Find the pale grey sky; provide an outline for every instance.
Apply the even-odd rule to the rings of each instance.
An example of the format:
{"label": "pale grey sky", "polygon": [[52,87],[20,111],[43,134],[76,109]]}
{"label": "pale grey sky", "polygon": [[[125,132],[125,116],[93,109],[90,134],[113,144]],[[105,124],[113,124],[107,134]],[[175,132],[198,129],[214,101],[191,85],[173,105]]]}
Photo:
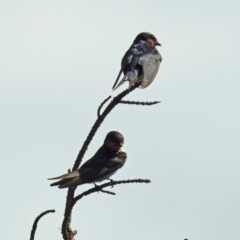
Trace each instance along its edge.
{"label": "pale grey sky", "polygon": [[[1,226],[0,239],[28,239],[34,218],[43,211],[54,208],[57,212],[46,216],[40,221],[35,239],[61,239],[60,229],[65,203],[66,191],[50,187],[46,179],[64,173],[72,165],[85,138],[96,118],[96,111],[101,101],[109,95],[121,92],[127,85],[112,93],[111,88],[119,71],[121,58],[139,32],[146,31],[153,33],[163,45],[159,50],[164,58],[155,81],[146,89],[134,92],[125,99],[145,101],[160,100],[160,105],[149,107],[122,105],[113,110],[97,133],[85,156],[84,161],[92,156],[101,144],[107,132],[111,130],[119,130],[125,137],[125,148],[129,154],[126,165],[113,176],[116,180],[141,177],[151,179],[153,183],[117,186],[113,189],[118,195],[94,194],[81,200],[74,209],[72,228],[79,230],[76,239],[133,239],[196,240],[240,240],[240,152],[239,148],[240,118],[239,109],[240,93],[240,1],[222,1],[159,1],[155,0],[141,1],[83,1],[79,0],[25,1],[0,0],[0,120],[0,137],[1,183],[0,218]],[[85,185],[77,188],[77,194],[93,186]]]}

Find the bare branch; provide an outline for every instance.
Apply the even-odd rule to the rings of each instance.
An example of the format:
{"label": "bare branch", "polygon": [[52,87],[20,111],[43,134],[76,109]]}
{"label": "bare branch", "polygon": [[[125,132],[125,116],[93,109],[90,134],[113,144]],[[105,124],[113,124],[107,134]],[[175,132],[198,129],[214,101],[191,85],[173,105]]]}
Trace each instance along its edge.
{"label": "bare branch", "polygon": [[[79,167],[81,163],[83,157],[90,143],[96,132],[105,118],[111,111],[121,100],[124,97],[135,89],[140,86],[141,82],[142,81],[138,82],[129,89],[127,89],[115,97],[113,99],[108,105],[103,112],[97,119],[94,124],[87,137],[79,153],[72,169],[72,171],[77,170]],[[74,194],[76,188],[69,188],[67,196],[66,204],[65,208],[64,217],[62,224],[62,231],[63,239],[66,240],[73,240],[74,235],[72,231],[70,226],[71,220],[71,209],[69,212],[69,206],[71,206]],[[103,105],[107,100],[106,98],[99,107],[100,111]]]}
{"label": "bare branch", "polygon": [[100,105],[97,112],[98,116],[99,118],[101,114],[100,113],[101,109],[106,102],[112,97],[110,96],[104,100]]}
{"label": "bare branch", "polygon": [[48,210],[44,212],[43,212],[39,215],[37,216],[33,224],[30,236],[30,240],[34,240],[35,233],[37,228],[37,225],[40,219],[45,215],[49,213],[52,213],[56,211],[54,210]]}
{"label": "bare branch", "polygon": [[113,186],[121,184],[136,183],[148,183],[152,182],[148,179],[130,179],[128,180],[111,181],[98,186],[90,189],[86,191],[81,194],[80,194],[75,197],[74,198],[72,202],[72,206],[70,207],[74,208],[73,207],[76,203],[79,200],[83,197],[95,192],[101,191],[104,188],[111,186],[113,187]]}
{"label": "bare branch", "polygon": [[97,192],[102,189],[111,186],[113,186],[121,184],[136,183],[148,183],[152,182],[148,179],[130,179],[128,180],[111,181],[98,186],[90,189],[75,197],[74,198],[72,202],[73,205],[84,196],[86,196],[92,193]]}
{"label": "bare branch", "polygon": [[[73,208],[76,203],[83,197],[95,192],[104,191],[101,189],[111,186],[113,186],[121,184],[134,183],[148,183],[152,182],[148,179],[144,179],[138,178],[140,179],[130,179],[126,180],[114,181],[108,182],[90,189],[76,196],[72,201],[71,205],[67,210],[65,217],[63,221],[62,227],[66,226],[67,222],[68,216],[70,216]],[[109,191],[105,191],[106,193],[110,193]]]}
{"label": "bare branch", "polygon": [[149,105],[147,106],[154,105],[160,103],[160,101],[147,102],[143,102],[142,100],[142,102],[138,101],[129,101],[121,100],[120,103],[124,104],[139,105],[144,105],[142,106]]}

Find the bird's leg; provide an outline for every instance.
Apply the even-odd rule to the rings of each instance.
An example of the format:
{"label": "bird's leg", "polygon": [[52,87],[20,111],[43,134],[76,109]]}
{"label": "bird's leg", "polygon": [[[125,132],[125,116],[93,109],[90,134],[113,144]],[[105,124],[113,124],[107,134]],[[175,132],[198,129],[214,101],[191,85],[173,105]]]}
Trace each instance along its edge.
{"label": "bird's leg", "polygon": [[[94,183],[95,189],[96,187],[98,194],[100,192],[107,193],[112,195],[116,195],[115,194],[114,192],[106,191],[102,189],[97,185]],[[109,180],[112,182],[113,182],[113,180]],[[113,186],[112,185],[112,187],[113,187]]]}
{"label": "bird's leg", "polygon": [[109,178],[111,186],[112,189],[114,186],[113,184],[114,180]]}
{"label": "bird's leg", "polygon": [[96,184],[94,182],[95,189],[96,187],[98,194],[100,190],[101,191],[100,187]]}

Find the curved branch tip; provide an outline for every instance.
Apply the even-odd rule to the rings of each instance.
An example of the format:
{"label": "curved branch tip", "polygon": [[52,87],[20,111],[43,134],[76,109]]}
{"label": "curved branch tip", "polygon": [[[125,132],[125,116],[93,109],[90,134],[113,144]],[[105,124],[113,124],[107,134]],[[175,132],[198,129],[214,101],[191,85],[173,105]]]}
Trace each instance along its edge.
{"label": "curved branch tip", "polygon": [[45,215],[49,213],[54,213],[55,211],[53,208],[52,210],[48,210],[43,212],[35,218],[32,228],[30,236],[30,240],[34,240],[35,234],[37,227],[37,225],[40,219]]}

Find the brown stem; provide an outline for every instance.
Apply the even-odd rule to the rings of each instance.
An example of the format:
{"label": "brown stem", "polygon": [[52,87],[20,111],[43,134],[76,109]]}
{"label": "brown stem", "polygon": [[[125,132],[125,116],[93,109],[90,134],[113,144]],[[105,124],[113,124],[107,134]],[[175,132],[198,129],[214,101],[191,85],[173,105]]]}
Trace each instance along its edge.
{"label": "brown stem", "polygon": [[40,219],[45,215],[49,213],[52,213],[56,211],[54,210],[48,210],[41,213],[41,214],[37,216],[33,224],[30,236],[30,240],[34,240],[35,234],[37,227],[37,225]]}
{"label": "brown stem", "polygon": [[101,109],[106,102],[112,97],[110,96],[104,100],[100,105],[97,112],[98,117],[100,117],[101,113],[100,114]]}

